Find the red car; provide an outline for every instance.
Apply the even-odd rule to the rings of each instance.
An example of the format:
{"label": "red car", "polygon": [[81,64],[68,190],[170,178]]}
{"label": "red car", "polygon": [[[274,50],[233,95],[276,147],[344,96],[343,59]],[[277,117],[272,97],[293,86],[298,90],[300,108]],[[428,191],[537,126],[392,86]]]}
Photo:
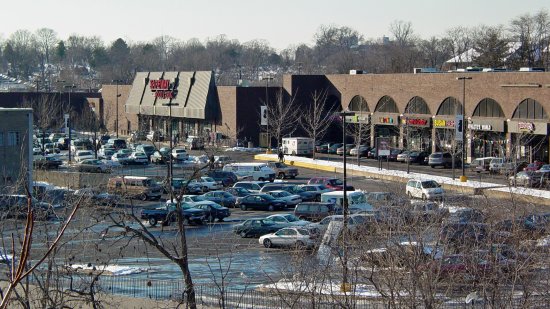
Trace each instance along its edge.
{"label": "red car", "polygon": [[[309,185],[312,184],[319,184],[323,185],[327,188],[332,189],[337,191],[339,190],[343,190],[343,181],[337,178],[327,177],[314,177],[309,180],[307,184]],[[353,186],[347,185],[345,190],[354,191],[355,189]]]}
{"label": "red car", "polygon": [[461,254],[456,254],[452,255],[448,255],[441,258],[430,263],[429,269],[441,279],[449,279],[454,281],[458,280],[461,281],[467,281],[478,280],[481,278],[487,277],[491,271],[491,265],[486,261],[476,258],[478,257]]}
{"label": "red car", "polygon": [[529,164],[522,170],[527,171],[538,171],[544,164],[545,163],[537,160],[532,163]]}

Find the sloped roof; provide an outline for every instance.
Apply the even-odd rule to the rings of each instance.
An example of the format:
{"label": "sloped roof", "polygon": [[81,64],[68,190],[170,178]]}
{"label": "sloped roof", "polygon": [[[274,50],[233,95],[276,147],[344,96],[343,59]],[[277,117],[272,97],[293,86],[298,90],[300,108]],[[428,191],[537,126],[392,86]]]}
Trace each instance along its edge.
{"label": "sloped roof", "polygon": [[[213,72],[209,71],[196,71],[192,72],[140,72],[136,74],[126,105],[126,112],[135,114],[165,116],[169,116],[170,112],[170,107],[165,104],[173,104],[171,112],[173,117],[181,117],[199,119],[206,119],[211,114],[217,110],[215,106],[218,106],[217,97],[214,92],[216,91]],[[173,99],[155,95],[155,91],[151,89],[150,84],[151,80],[168,80],[170,83],[170,88],[174,95]]]}

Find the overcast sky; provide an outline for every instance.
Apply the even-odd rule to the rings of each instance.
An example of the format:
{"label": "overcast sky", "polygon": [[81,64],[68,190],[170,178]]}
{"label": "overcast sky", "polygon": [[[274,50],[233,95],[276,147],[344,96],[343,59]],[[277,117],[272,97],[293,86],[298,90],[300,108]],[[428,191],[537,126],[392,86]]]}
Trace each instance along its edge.
{"label": "overcast sky", "polygon": [[377,38],[389,34],[389,25],[396,20],[411,21],[416,34],[424,38],[441,35],[447,29],[457,25],[472,26],[482,24],[491,25],[506,24],[513,18],[526,13],[533,14],[541,10],[550,8],[550,0],[463,0],[459,1],[433,0],[280,0],[273,1],[253,0],[66,0],[0,0],[0,39],[5,39],[17,29],[35,30],[44,27],[54,29],[62,40],[73,34],[98,36],[108,43],[120,37],[130,42],[147,41],[162,35],[169,35],[182,40],[197,38],[201,40],[223,34],[232,39],[237,39],[242,43],[254,39],[265,39],[278,50],[300,43],[313,44],[313,35],[321,25],[348,26],[358,31],[367,38]]}

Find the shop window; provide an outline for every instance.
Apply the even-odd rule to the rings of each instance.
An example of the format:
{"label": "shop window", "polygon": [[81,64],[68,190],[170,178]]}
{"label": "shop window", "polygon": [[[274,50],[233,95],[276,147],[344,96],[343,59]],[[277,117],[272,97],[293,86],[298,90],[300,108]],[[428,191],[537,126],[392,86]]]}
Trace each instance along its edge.
{"label": "shop window", "polygon": [[348,106],[348,110],[351,111],[368,112],[370,111],[367,104],[366,100],[361,96],[357,96],[353,97]]}
{"label": "shop window", "polygon": [[496,101],[490,98],[484,98],[479,102],[474,111],[473,116],[482,117],[504,118],[504,114],[501,107],[500,106]]}
{"label": "shop window", "polygon": [[437,112],[437,115],[453,115],[461,114],[462,109],[462,105],[456,98],[452,97],[447,97],[441,104]]}
{"label": "shop window", "polygon": [[406,108],[405,109],[405,113],[408,114],[431,114],[428,106],[424,99],[418,96],[414,96],[408,103]]}
{"label": "shop window", "polygon": [[378,102],[376,107],[375,110],[376,112],[395,113],[399,113],[399,111],[394,100],[389,96],[383,96]]}
{"label": "shop window", "polygon": [[537,101],[533,99],[528,98],[520,102],[513,114],[512,118],[527,119],[548,119],[547,115],[544,109],[541,104]]}

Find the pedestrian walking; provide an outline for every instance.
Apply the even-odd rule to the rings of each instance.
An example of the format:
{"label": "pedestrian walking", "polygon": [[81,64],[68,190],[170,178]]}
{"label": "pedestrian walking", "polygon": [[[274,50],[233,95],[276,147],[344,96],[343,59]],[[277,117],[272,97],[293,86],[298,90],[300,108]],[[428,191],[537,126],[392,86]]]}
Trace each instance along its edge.
{"label": "pedestrian walking", "polygon": [[283,150],[279,150],[278,154],[279,162],[284,162],[284,155],[282,151]]}

